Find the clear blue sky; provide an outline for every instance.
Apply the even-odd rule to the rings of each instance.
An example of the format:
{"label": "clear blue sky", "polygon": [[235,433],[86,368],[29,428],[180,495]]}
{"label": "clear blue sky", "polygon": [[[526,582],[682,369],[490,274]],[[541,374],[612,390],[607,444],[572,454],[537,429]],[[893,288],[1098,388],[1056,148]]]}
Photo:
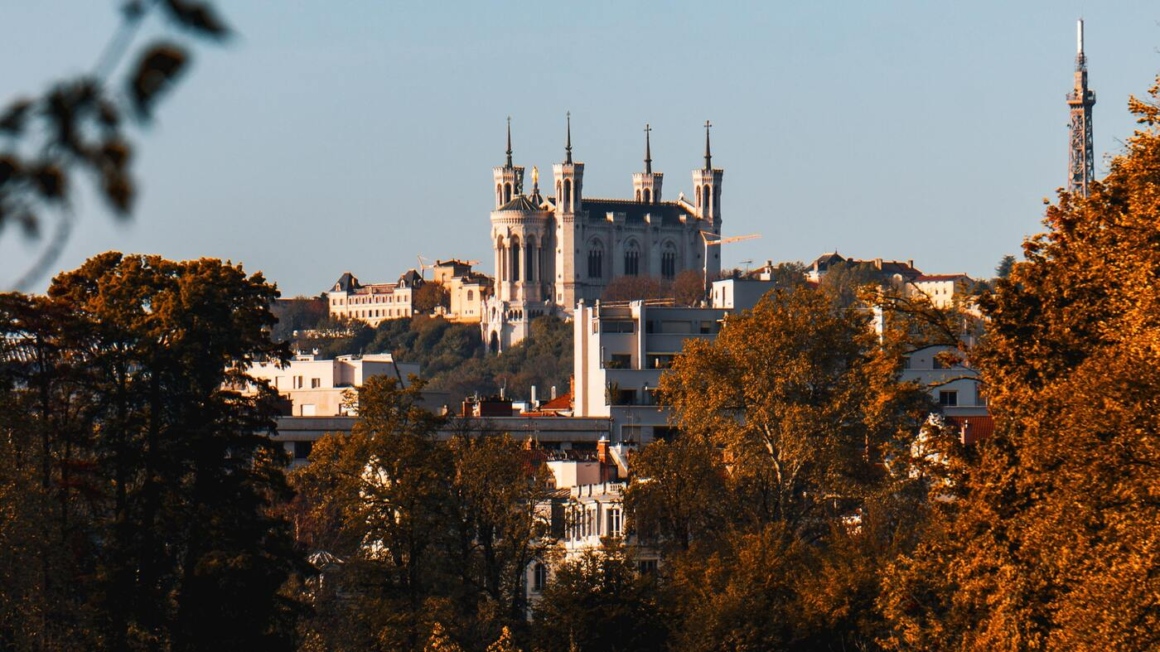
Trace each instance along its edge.
{"label": "clear blue sky", "polygon": [[[575,159],[585,162],[589,197],[628,198],[632,173],[643,168],[643,125],[651,122],[654,168],[666,173],[666,199],[691,190],[690,170],[701,164],[704,120],[712,120],[714,165],[725,168],[723,212],[725,235],[760,233],[764,238],[725,246],[724,263],[804,260],[833,249],[855,257],[909,259],[926,272],[990,276],[998,259],[1041,228],[1042,200],[1065,182],[1067,94],[1072,84],[1076,18],[1085,17],[1091,86],[1096,91],[1095,138],[1098,166],[1136,129],[1125,107],[1129,94],[1144,94],[1160,67],[1160,5],[1145,1],[1085,2],[1066,0],[819,2],[426,2],[257,0],[217,4],[239,35],[225,47],[198,44],[194,68],[162,105],[156,123],[137,137],[136,168],[142,191],[134,219],[120,225],[89,195],[77,201],[78,229],[57,266],[66,270],[109,248],[181,259],[208,256],[232,260],[277,282],[286,296],[318,294],[348,269],[364,281],[395,280],[417,257],[480,259],[482,272],[493,273],[488,238],[492,167],[503,162],[505,117],[512,116],[515,161],[545,172],[562,159],[565,111],[572,111]],[[0,88],[3,100],[42,90],[50,80],[91,68],[116,25],[116,3],[87,0],[0,0],[0,58],[6,62]],[[0,234],[0,286],[11,284],[38,246],[9,229]]]}

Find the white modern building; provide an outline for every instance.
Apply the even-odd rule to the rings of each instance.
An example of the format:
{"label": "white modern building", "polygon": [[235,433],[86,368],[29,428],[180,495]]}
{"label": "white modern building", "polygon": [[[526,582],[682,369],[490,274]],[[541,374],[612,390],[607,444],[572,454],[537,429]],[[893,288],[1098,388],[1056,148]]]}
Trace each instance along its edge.
{"label": "white modern building", "polygon": [[575,417],[609,417],[614,444],[644,444],[658,437],[666,437],[669,430],[668,412],[658,407],[654,395],[661,373],[670,366],[689,339],[713,339],[720,330],[726,311],[712,308],[686,308],[645,301],[635,301],[626,303],[596,303],[590,306],[580,301],[574,314],[574,388],[573,403]]}
{"label": "white modern building", "polygon": [[419,374],[419,365],[395,362],[389,353],[358,356],[340,356],[334,359],[318,359],[312,354],[298,354],[285,367],[272,363],[257,363],[248,370],[249,374],[257,379],[266,381],[291,403],[291,415],[301,417],[325,417],[353,415],[357,412],[345,399],[345,394],[361,385],[369,378],[384,375],[396,378],[404,387],[408,384],[410,376]]}

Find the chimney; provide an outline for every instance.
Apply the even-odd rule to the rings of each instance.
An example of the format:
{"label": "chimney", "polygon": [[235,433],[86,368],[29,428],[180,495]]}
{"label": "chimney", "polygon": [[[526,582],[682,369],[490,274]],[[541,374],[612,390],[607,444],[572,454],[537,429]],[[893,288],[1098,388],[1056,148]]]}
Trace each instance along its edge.
{"label": "chimney", "polygon": [[537,389],[535,385],[532,385],[530,391],[530,407],[534,410],[537,406]]}
{"label": "chimney", "polygon": [[597,455],[598,461],[602,466],[608,463],[609,442],[605,436],[601,436],[600,440],[597,443]]}
{"label": "chimney", "polygon": [[557,397],[557,388],[554,384],[553,386],[552,384],[550,393],[551,399],[551,400],[555,400]]}

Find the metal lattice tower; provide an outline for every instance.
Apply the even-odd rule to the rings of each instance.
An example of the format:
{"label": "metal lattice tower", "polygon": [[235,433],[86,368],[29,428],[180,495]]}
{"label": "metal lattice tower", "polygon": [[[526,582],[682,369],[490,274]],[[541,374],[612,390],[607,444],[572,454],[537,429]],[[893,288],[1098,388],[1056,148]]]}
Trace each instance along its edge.
{"label": "metal lattice tower", "polygon": [[1084,53],[1084,24],[1081,18],[1077,25],[1077,52],[1074,79],[1074,89],[1067,97],[1067,103],[1070,109],[1070,122],[1068,184],[1068,192],[1087,196],[1090,183],[1095,177],[1092,119],[1092,108],[1096,102],[1095,93],[1088,88],[1086,57]]}

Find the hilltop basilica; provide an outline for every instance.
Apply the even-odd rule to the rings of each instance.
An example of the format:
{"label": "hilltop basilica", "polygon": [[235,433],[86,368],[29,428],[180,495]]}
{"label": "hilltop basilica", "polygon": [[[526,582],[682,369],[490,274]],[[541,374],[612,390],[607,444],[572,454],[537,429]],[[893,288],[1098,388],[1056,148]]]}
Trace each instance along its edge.
{"label": "hilltop basilica", "polygon": [[564,161],[554,165],[551,185],[541,191],[537,168],[533,168],[530,191],[525,192],[525,167],[513,165],[509,118],[505,164],[493,170],[495,207],[491,214],[491,237],[495,261],[495,291],[483,307],[482,334],[492,352],[502,351],[528,336],[531,320],[546,313],[569,317],[580,300],[590,305],[598,299],[611,280],[621,276],[650,276],[671,280],[685,270],[695,270],[712,279],[720,273],[719,247],[711,246],[721,235],[721,192],[724,170],[712,167],[709,133],[710,124],[706,122],[704,166],[693,171],[693,202],[681,195],[674,201],[664,201],[662,193],[663,173],[653,171],[648,126],[643,172],[632,173],[632,199],[597,199],[584,196],[584,163],[573,161],[569,118]]}

